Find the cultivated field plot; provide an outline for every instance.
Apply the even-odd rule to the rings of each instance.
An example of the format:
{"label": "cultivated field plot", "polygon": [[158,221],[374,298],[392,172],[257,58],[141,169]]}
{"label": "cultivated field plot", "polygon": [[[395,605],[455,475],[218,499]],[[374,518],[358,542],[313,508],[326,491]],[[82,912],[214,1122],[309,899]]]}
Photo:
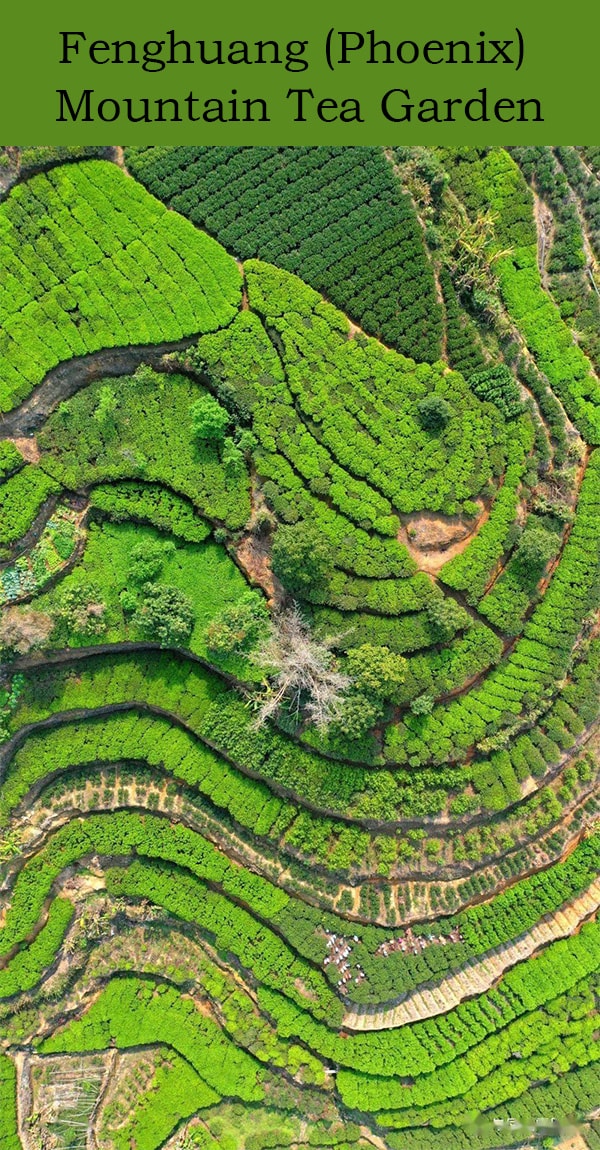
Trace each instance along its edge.
{"label": "cultivated field plot", "polygon": [[6,146],[0,157],[0,1150],[483,1150],[513,1147],[600,1148],[600,792],[598,788],[600,647],[600,148],[66,148]]}

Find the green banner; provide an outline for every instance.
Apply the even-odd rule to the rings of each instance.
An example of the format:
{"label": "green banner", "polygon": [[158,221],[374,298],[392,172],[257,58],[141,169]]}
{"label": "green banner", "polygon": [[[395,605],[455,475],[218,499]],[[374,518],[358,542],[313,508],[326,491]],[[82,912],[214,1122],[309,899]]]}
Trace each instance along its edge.
{"label": "green banner", "polygon": [[492,6],[479,3],[394,5],[376,0],[372,3],[253,4],[230,0],[225,6],[107,0],[94,7],[64,0],[40,9],[12,3],[3,11],[4,49],[0,78],[5,134],[68,144],[100,144],[116,135],[133,143],[296,144],[491,144],[547,143],[576,138],[594,143],[597,115],[593,84],[598,17],[596,5],[565,6],[554,15],[531,0],[509,0]]}

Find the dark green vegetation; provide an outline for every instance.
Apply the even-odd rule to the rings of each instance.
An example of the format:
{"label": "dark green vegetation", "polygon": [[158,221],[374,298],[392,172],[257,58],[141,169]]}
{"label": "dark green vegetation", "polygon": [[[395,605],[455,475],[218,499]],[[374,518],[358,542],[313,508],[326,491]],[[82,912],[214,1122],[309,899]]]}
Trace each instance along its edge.
{"label": "dark green vegetation", "polygon": [[0,162],[0,391],[6,437],[0,444],[0,1150],[20,1150],[20,1130],[57,1150],[75,1150],[89,1121],[101,1150],[298,1150],[309,1147],[463,1150],[556,1144],[561,1127],[578,1120],[591,1150],[598,1140],[600,959],[598,793],[600,494],[597,271],[599,194],[594,149],[129,148],[123,149],[4,148]]}
{"label": "dark green vegetation", "polygon": [[411,204],[379,148],[362,149],[358,165],[354,148],[159,148],[127,148],[125,157],[131,171],[148,189],[215,237],[240,259],[256,257],[296,273],[352,317],[366,331],[420,361],[433,362],[440,357],[442,321],[432,273],[426,257],[422,233]]}

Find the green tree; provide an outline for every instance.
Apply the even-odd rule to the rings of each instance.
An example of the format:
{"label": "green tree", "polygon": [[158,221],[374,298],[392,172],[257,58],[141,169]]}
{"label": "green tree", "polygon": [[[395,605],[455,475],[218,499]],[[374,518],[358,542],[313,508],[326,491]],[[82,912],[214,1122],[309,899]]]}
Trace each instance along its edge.
{"label": "green tree", "polygon": [[417,408],[421,425],[426,431],[438,432],[442,430],[448,423],[453,413],[452,409],[448,403],[440,396],[436,394],[432,394],[427,396],[417,404]]}
{"label": "green tree", "polygon": [[53,613],[57,635],[61,641],[75,634],[88,638],[97,637],[103,634],[107,628],[106,615],[106,604],[102,601],[99,587],[85,578],[81,583],[74,585],[67,583],[58,590],[55,607]]}
{"label": "green tree", "polygon": [[280,526],[274,535],[272,549],[272,570],[290,592],[301,595],[311,587],[320,586],[327,582],[333,567],[332,557],[329,545],[323,538],[317,526],[309,521],[301,521],[296,524]]}
{"label": "green tree", "polygon": [[382,707],[363,693],[353,692],[347,696],[342,705],[341,711],[334,724],[336,731],[350,739],[357,739],[363,736],[367,731],[371,730],[381,714]]}
{"label": "green tree", "polygon": [[426,604],[426,612],[429,619],[438,633],[440,639],[446,640],[452,637],[458,630],[467,626],[470,622],[468,614],[464,608],[453,599],[449,597],[436,597]]}
{"label": "green tree", "polygon": [[194,403],[190,409],[193,435],[199,440],[213,442],[222,442],[230,420],[229,414],[216,398],[209,394],[205,394]]}
{"label": "green tree", "polygon": [[548,562],[556,552],[559,538],[553,533],[540,526],[534,526],[525,529],[517,546],[516,559],[518,565],[525,574],[532,577],[538,577]]}
{"label": "green tree", "polygon": [[371,729],[384,712],[385,704],[397,699],[398,689],[404,681],[406,672],[406,660],[386,647],[366,643],[347,651],[345,670],[350,678],[350,685],[334,727],[346,737],[354,739],[359,738]]}
{"label": "green tree", "polygon": [[163,645],[185,646],[194,626],[195,617],[191,600],[177,587],[166,584],[149,584],[144,587],[144,595],[142,603],[134,615],[132,621],[147,637],[156,640]]}
{"label": "green tree", "polygon": [[147,540],[133,547],[130,553],[128,567],[129,576],[135,583],[144,583],[156,578],[163,566],[166,557],[174,552],[175,546],[172,541],[159,541]]}
{"label": "green tree", "polygon": [[376,700],[389,701],[394,699],[397,695],[398,688],[405,680],[407,661],[401,656],[392,652],[388,647],[366,643],[356,648],[350,648],[347,652],[346,669],[351,678],[356,691]]}
{"label": "green tree", "polygon": [[226,437],[223,442],[223,446],[221,456],[221,460],[225,473],[233,479],[244,472],[245,465],[244,460],[244,454],[234,439],[230,437]]}
{"label": "green tree", "polygon": [[266,633],[269,615],[265,602],[260,595],[253,591],[248,591],[234,604],[224,609],[208,626],[205,635],[208,648],[217,654],[224,655],[250,650]]}
{"label": "green tree", "polygon": [[125,614],[132,614],[137,609],[138,603],[138,599],[136,593],[128,589],[123,589],[119,595],[119,601],[122,609]]}

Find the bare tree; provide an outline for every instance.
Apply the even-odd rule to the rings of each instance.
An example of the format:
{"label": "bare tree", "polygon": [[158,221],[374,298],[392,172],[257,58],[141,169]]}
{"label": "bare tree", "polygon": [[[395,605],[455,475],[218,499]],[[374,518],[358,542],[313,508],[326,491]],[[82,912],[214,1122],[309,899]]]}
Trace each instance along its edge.
{"label": "bare tree", "polygon": [[303,714],[323,732],[339,715],[345,691],[351,681],[349,677],[336,670],[331,648],[339,641],[339,636],[315,639],[295,603],[293,606],[274,615],[269,636],[254,658],[267,672],[269,680],[263,693],[257,699],[256,729],[260,727],[285,703],[292,714],[298,717]]}

